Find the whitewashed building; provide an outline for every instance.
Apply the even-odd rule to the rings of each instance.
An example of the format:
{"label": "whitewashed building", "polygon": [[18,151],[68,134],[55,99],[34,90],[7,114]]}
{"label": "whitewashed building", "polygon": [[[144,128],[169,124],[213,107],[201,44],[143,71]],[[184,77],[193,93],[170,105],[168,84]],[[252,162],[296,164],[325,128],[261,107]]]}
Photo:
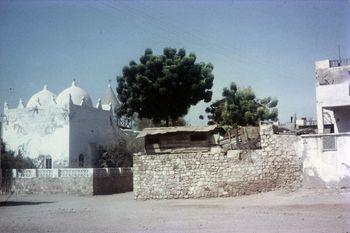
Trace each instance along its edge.
{"label": "whitewashed building", "polygon": [[337,133],[350,132],[350,59],[344,59],[340,60],[324,60],[315,62],[316,80],[316,97],[317,111],[318,133]]}
{"label": "whitewashed building", "polygon": [[316,98],[317,114],[318,134],[302,135],[302,141],[301,150],[303,155],[304,183],[304,187],[323,187],[350,188],[350,59],[343,59],[341,60],[328,60],[318,61],[315,63],[316,79]]}
{"label": "whitewashed building", "polygon": [[98,160],[98,145],[107,145],[120,135],[120,130],[114,120],[114,110],[118,107],[119,103],[110,85],[109,85],[105,94],[97,103],[95,108],[88,93],[73,82],[71,86],[61,92],[57,96],[49,90],[46,86],[40,91],[32,96],[26,105],[21,99],[17,107],[11,108],[5,102],[2,132],[3,140],[7,149],[27,156],[34,160],[38,168],[91,167],[96,167]]}

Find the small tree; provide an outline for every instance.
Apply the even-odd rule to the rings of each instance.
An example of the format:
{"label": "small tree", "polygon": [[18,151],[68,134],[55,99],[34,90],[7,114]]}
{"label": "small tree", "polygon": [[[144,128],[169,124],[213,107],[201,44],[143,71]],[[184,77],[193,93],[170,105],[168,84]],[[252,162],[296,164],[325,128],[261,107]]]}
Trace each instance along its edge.
{"label": "small tree", "polygon": [[133,154],[139,152],[143,151],[144,147],[143,140],[136,137],[135,133],[130,135],[124,135],[124,137],[116,139],[113,143],[107,146],[100,149],[100,153],[99,166],[104,168],[111,167],[133,167]]}
{"label": "small tree", "polygon": [[205,111],[210,114],[208,116],[209,121],[208,124],[216,124],[237,126],[238,125],[242,126],[251,125],[253,126],[258,125],[259,121],[267,120],[276,121],[278,118],[278,111],[276,107],[278,103],[277,99],[273,99],[270,97],[259,99],[257,99],[254,93],[250,87],[248,88],[239,89],[234,82],[230,84],[230,88],[224,88],[222,95],[224,98],[210,105]]}
{"label": "small tree", "polygon": [[6,150],[5,145],[2,141],[1,143],[1,166],[3,178],[7,176],[6,172],[10,169],[28,169],[35,168],[35,166],[33,162],[30,158],[26,157],[23,156],[19,151],[16,156],[13,151],[10,151]]}
{"label": "small tree", "polygon": [[133,155],[132,151],[128,148],[127,148],[125,140],[118,140],[117,142],[101,149],[101,156],[99,162],[99,166],[102,167],[106,168],[111,167],[132,167],[133,161],[132,155]]}
{"label": "small tree", "polygon": [[131,116],[137,112],[139,119],[146,118],[150,119],[155,123],[165,120],[167,127],[171,121],[175,121],[179,118],[187,114],[189,108],[202,100],[206,102],[211,101],[213,81],[214,77],[212,73],[213,68],[212,64],[196,63],[196,56],[192,53],[186,56],[186,51],[182,49],[165,48],[162,55],[153,55],[152,49],[146,49],[145,53],[141,56],[139,64],[133,61],[123,68],[123,74],[117,77],[118,86],[117,89],[118,96],[121,102],[121,106],[118,111],[119,115]]}

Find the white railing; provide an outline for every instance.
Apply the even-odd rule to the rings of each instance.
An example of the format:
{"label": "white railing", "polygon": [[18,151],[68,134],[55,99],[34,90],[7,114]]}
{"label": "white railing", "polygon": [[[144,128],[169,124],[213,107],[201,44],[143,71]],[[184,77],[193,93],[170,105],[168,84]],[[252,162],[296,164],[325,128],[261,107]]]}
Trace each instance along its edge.
{"label": "white railing", "polygon": [[77,169],[71,168],[67,168],[69,169],[57,169],[59,170],[58,175],[60,177],[92,177],[93,173],[93,169],[91,168],[75,168]]}
{"label": "white railing", "polygon": [[330,67],[337,67],[350,65],[350,59],[342,59],[338,60],[330,60]]}
{"label": "white railing", "polygon": [[54,173],[53,169],[32,169],[36,171],[36,176],[39,177],[52,177],[54,176],[53,172]]}
{"label": "white railing", "polygon": [[102,168],[94,169],[93,174],[93,176],[97,177],[114,176],[120,176],[131,175],[132,173],[132,168],[130,167],[122,167],[118,168]]}
{"label": "white railing", "polygon": [[118,176],[131,175],[132,173],[132,167],[122,167],[118,168],[109,168],[109,174],[112,176]]}
{"label": "white railing", "polygon": [[23,169],[19,170],[15,169],[12,169],[12,177],[17,178],[43,178],[66,177],[97,177],[120,176],[125,176],[132,175],[132,167],[126,168],[71,168],[49,169]]}
{"label": "white railing", "polygon": [[13,169],[13,173],[12,173],[14,176],[14,170],[16,175],[15,177],[23,178],[27,178],[36,177],[37,175],[36,170],[34,169],[25,169],[19,170]]}

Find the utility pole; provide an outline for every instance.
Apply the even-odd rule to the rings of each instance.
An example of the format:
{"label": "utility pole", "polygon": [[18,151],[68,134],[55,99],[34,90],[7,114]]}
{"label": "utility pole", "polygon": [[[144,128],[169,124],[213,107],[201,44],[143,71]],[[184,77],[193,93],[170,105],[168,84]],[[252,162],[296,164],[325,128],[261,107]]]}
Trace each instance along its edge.
{"label": "utility pole", "polygon": [[338,45],[338,66],[341,66],[341,58],[340,49],[340,45]]}

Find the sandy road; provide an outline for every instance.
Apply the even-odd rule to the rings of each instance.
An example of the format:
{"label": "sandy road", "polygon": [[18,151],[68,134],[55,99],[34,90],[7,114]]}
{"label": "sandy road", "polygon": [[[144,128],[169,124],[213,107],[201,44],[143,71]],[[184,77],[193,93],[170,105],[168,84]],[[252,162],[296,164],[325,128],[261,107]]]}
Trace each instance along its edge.
{"label": "sandy road", "polygon": [[242,197],[192,200],[168,200],[134,201],[132,193],[87,197],[58,195],[20,196],[12,196],[8,202],[4,203],[6,196],[0,196],[0,232],[250,232],[264,232],[268,233],[281,232],[287,232],[294,233],[299,232],[350,233],[350,192],[342,191],[318,190],[302,190],[293,193],[273,192]]}

